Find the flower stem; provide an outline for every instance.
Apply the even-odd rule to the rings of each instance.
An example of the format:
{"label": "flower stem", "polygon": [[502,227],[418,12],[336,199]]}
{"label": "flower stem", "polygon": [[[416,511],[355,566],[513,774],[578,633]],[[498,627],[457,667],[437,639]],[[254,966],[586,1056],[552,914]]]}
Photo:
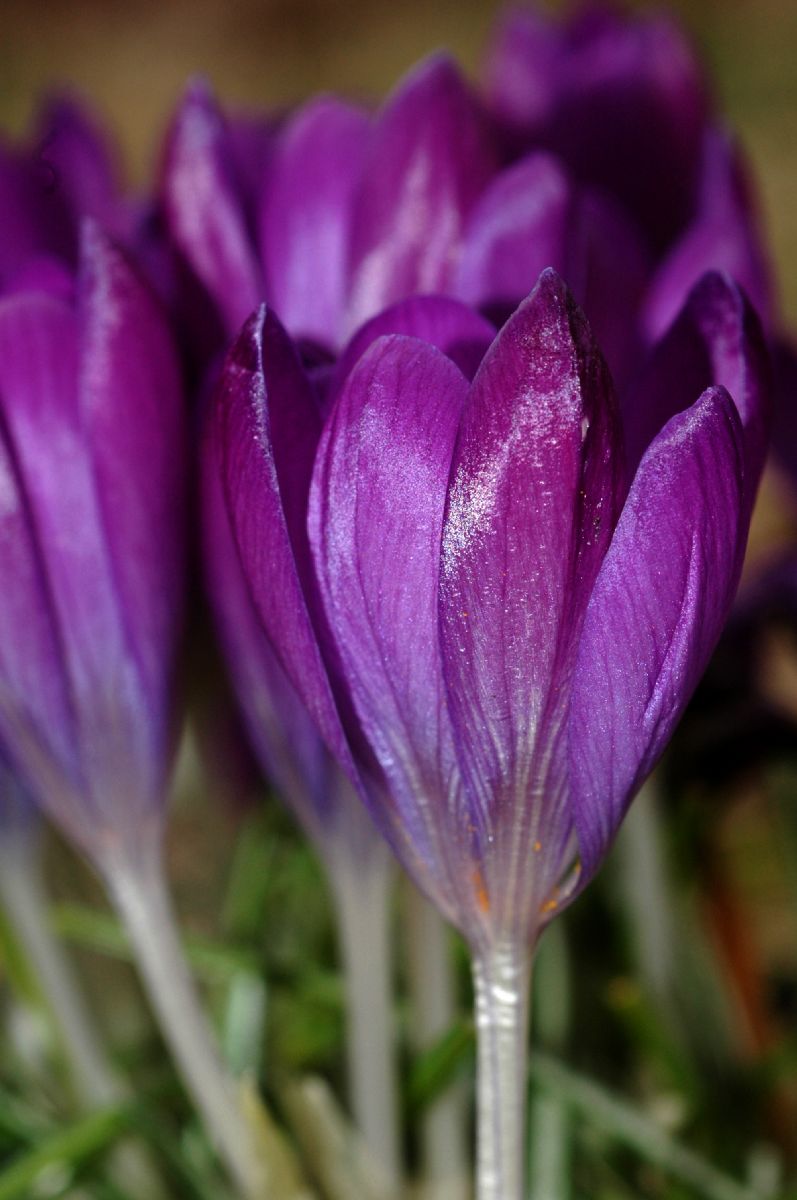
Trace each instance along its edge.
{"label": "flower stem", "polygon": [[165,1038],[187,1090],[202,1117],[209,1134],[242,1193],[253,1198],[261,1194],[257,1159],[248,1122],[237,1101],[235,1083],[222,1063],[186,963],[159,855],[155,853],[135,864],[110,858],[99,864],[115,906],[128,931],[140,973]]}
{"label": "flower stem", "polygon": [[[427,1049],[450,1029],[457,1017],[457,1010],[449,928],[437,911],[415,887],[408,883],[405,893],[406,903],[406,947],[410,1000],[411,1035],[416,1051]],[[463,1200],[469,1193],[466,1133],[465,1089],[456,1080],[423,1114],[421,1132],[421,1156],[427,1193],[437,1200]]]}
{"label": "flower stem", "polygon": [[345,980],[347,1012],[347,1051],[350,1100],[354,1120],[376,1162],[380,1165],[391,1183],[397,1186],[401,1176],[397,1100],[397,1084],[392,1007],[392,967],[390,949],[390,897],[392,874],[387,860],[379,856],[378,860],[365,866],[359,871],[343,868],[336,870],[332,875]]}
{"label": "flower stem", "polygon": [[[528,1200],[568,1200],[570,1193],[571,1114],[560,1097],[535,1087],[532,1095],[529,1125],[530,1133],[530,1175],[527,1192]],[[535,962],[533,995],[535,1062],[539,1047],[562,1053],[567,1040],[570,1015],[569,965],[564,923],[554,921],[545,931],[538,948]]]}
{"label": "flower stem", "polygon": [[679,1025],[674,1005],[675,958],[674,899],[666,860],[659,778],[655,773],[643,786],[632,806],[619,834],[617,848],[620,866],[619,877],[625,900],[624,907],[640,977],[668,1024],[670,1031],[677,1035]]}
{"label": "flower stem", "polygon": [[[26,830],[4,839],[0,844],[0,899],[32,970],[56,1032],[63,1057],[67,1061],[76,1098],[86,1111],[105,1110],[126,1100],[127,1090],[112,1069],[90,1013],[85,1004],[69,959],[57,937],[53,935],[49,918],[49,900],[43,876],[40,841],[36,832]],[[135,1194],[146,1195],[156,1200],[163,1196],[161,1181],[143,1146],[133,1142],[119,1142],[113,1149],[111,1164],[118,1181]]]}
{"label": "flower stem", "polygon": [[123,1099],[123,1089],[111,1069],[79,990],[69,961],[60,943],[51,930],[48,917],[48,901],[43,882],[38,838],[34,834],[26,833],[0,843],[0,898],[16,935],[31,966],[57,1032],[63,1053],[69,1064],[74,1090],[81,1105],[88,1109],[103,1107]]}
{"label": "flower stem", "polygon": [[477,1041],[477,1200],[523,1200],[529,999],[530,989],[530,952],[513,944],[499,944],[491,949],[474,954],[473,963]]}

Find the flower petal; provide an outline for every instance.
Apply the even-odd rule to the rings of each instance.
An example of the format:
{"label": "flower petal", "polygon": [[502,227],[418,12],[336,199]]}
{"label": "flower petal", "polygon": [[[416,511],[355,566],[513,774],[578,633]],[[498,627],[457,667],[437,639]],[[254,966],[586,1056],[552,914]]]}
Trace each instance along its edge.
{"label": "flower petal", "polygon": [[642,347],[638,324],[639,309],[650,274],[650,262],[640,233],[623,208],[598,190],[582,189],[569,233],[565,278],[588,319],[597,342],[609,366],[614,383],[620,395],[636,369]]}
{"label": "flower petal", "polygon": [[473,377],[495,335],[495,328],[488,320],[457,300],[444,296],[422,295],[399,301],[362,325],[344,350],[337,364],[330,394],[334,395],[357,362],[372,343],[382,336],[397,334],[418,338],[439,349],[456,364],[468,380]]}
{"label": "flower petal", "polygon": [[387,815],[394,848],[417,879],[451,912],[447,896],[446,841],[456,831],[454,763],[437,637],[437,598],[440,537],[451,453],[467,383],[453,363],[434,348],[412,338],[393,336],[377,340],[355,366],[334,406],[319,447],[311,492],[310,530],[319,586],[340,654],[342,666],[361,727],[388,781]]}
{"label": "flower petal", "polygon": [[227,358],[216,395],[213,436],[219,439],[222,478],[231,526],[251,598],[271,647],[288,679],[300,697],[332,755],[356,778],[314,623],[322,617],[311,608],[315,591],[305,529],[306,494],[321,424],[313,393],[289,338],[273,314],[263,306],[249,319]]}
{"label": "flower petal", "polygon": [[676,23],[667,14],[651,13],[633,19],[605,10],[581,15],[568,29],[569,44],[557,71],[558,99],[546,131],[541,132],[541,141],[560,154],[578,179],[601,187],[623,203],[658,249],[664,247],[690,216],[697,179],[708,103],[700,65],[692,48]]}
{"label": "flower petal", "polygon": [[491,111],[511,130],[532,137],[547,119],[556,97],[557,78],[564,49],[563,40],[558,29],[548,18],[527,6],[512,6],[500,16],[494,30],[484,70],[485,87]]}
{"label": "flower petal", "polygon": [[269,300],[293,336],[316,342],[332,351],[339,345],[349,284],[349,259],[354,195],[360,181],[370,125],[366,112],[331,97],[320,97],[300,109],[281,134],[264,195],[260,215],[260,237]]}
{"label": "flower petal", "polygon": [[613,394],[608,374],[583,317],[557,274],[545,271],[533,293],[498,336],[471,388],[454,456],[444,530],[440,590],[440,628],[449,699],[466,777],[486,827],[491,829],[503,807],[541,782],[562,722],[564,699],[583,614],[619,509],[622,468]]}
{"label": "flower petal", "polygon": [[4,234],[0,240],[0,290],[5,291],[8,283],[21,272],[32,256],[42,254],[61,258],[73,263],[75,251],[73,224],[62,194],[54,192],[52,171],[46,164],[15,152],[0,143],[0,220]]}
{"label": "flower petal", "polygon": [[160,740],[160,767],[165,765],[173,701],[173,673],[187,587],[186,566],[188,469],[187,456],[188,430],[178,362],[164,312],[123,255],[91,221],[84,223],[78,297],[81,355],[79,378],[80,419],[93,467],[98,512],[128,646],[140,670],[156,744]]}
{"label": "flower petal", "polygon": [[573,206],[573,192],[566,174],[555,158],[543,153],[536,153],[498,175],[482,195],[469,220],[454,286],[455,293],[469,305],[512,310],[531,290],[546,266],[566,271],[565,252]]}
{"label": "flower petal", "polygon": [[631,798],[663,750],[712,653],[729,610],[737,584],[747,531],[743,513],[743,440],[737,410],[724,388],[709,388],[689,410],[674,417],[651,444],[639,467],[589,603],[578,652],[569,723],[570,788],[585,882],[592,875],[609,846]]}
{"label": "flower petal", "polygon": [[264,633],[244,575],[229,520],[220,473],[221,447],[211,428],[204,440],[202,456],[202,534],[205,577],[224,654],[250,740],[262,769],[287,803],[294,808],[307,833],[322,845],[330,800],[329,759],[316,727],[284,673]]}
{"label": "flower petal", "polygon": [[263,289],[259,266],[246,223],[242,196],[236,177],[232,144],[221,113],[207,86],[196,81],[188,89],[172,123],[167,140],[162,175],[161,190],[166,218],[172,239],[217,307],[228,336],[232,336],[262,299]]}
{"label": "flower petal", "polygon": [[116,237],[126,237],[132,230],[132,212],[122,200],[113,148],[105,132],[89,111],[68,95],[51,97],[39,117],[37,135],[40,162],[52,172],[53,189],[66,201],[77,233],[82,216],[91,216]]}
{"label": "flower petal", "polygon": [[638,380],[625,398],[623,414],[629,472],[633,473],[647,445],[672,415],[689,407],[691,398],[713,385],[723,385],[732,395],[742,420],[745,442],[745,492],[751,508],[769,445],[771,385],[769,357],[758,318],[738,286],[728,278],[710,271],[693,288],[676,322],[654,349]]}
{"label": "flower petal", "polygon": [[[31,532],[50,604],[52,639],[59,648],[61,661],[51,660],[46,669],[61,672],[73,715],[66,728],[45,726],[42,714],[27,738],[23,763],[20,729],[9,747],[44,805],[90,853],[98,853],[111,829],[134,849],[144,837],[156,835],[160,829],[165,750],[157,696],[150,695],[129,624],[130,617],[113,563],[86,427],[93,422],[78,385],[80,344],[78,321],[67,307],[51,297],[24,295],[0,304],[0,396],[6,433],[30,514]],[[5,699],[19,714],[43,701],[16,691]],[[18,594],[16,580],[8,588],[21,603],[28,593]],[[97,405],[105,399],[99,392],[89,393]],[[65,752],[62,743],[70,735],[73,743]],[[133,558],[139,546],[126,548]]]}
{"label": "flower petal", "polygon": [[727,136],[715,129],[706,134],[700,199],[696,215],[662,262],[650,286],[643,314],[646,335],[651,342],[663,334],[677,315],[690,289],[705,272],[713,270],[728,274],[744,289],[766,328],[771,326],[773,302],[773,281],[764,250],[755,207],[739,150]]}
{"label": "flower petal", "polygon": [[448,58],[436,57],[424,63],[402,82],[377,119],[355,210],[348,333],[394,301],[416,292],[449,292],[459,244],[467,215],[495,169],[493,148],[481,110],[455,65]]}
{"label": "flower petal", "polygon": [[[44,562],[39,551],[36,526],[11,438],[6,427],[5,398],[15,374],[14,364],[8,364],[5,352],[7,327],[15,340],[23,328],[25,302],[21,319],[18,302],[13,302],[14,312],[9,314],[9,302],[0,305],[0,403],[4,409],[0,426],[0,573],[6,582],[0,607],[0,733],[17,767],[31,779],[31,763],[42,755],[41,734],[45,730],[50,744],[44,748],[45,755],[51,749],[79,793],[82,781],[76,742],[76,732],[63,655]],[[61,366],[74,357],[73,330],[70,326],[67,336],[69,342],[61,347]],[[29,334],[25,350],[35,344]]]}

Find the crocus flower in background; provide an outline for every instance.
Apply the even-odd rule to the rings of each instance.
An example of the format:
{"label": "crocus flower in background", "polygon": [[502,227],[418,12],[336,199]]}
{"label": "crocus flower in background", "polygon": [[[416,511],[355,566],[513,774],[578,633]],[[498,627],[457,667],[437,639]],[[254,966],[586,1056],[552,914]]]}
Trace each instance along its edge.
{"label": "crocus flower in background", "polygon": [[25,290],[4,300],[1,311],[4,511],[7,590],[0,649],[3,684],[0,724],[11,757],[50,813],[93,858],[120,852],[134,859],[160,836],[164,790],[173,737],[173,675],[183,601],[185,435],[178,371],[165,324],[153,300],[122,257],[95,227],[87,225],[73,301]]}
{"label": "crocus flower in background", "polygon": [[24,289],[0,301],[0,455],[3,603],[0,607],[0,736],[21,783],[97,868],[128,927],[150,993],[186,1081],[232,1170],[252,1191],[254,1170],[245,1123],[236,1113],[232,1089],[212,1046],[176,939],[161,863],[165,797],[176,730],[175,671],[182,626],[185,580],[187,433],[180,376],[168,326],[156,300],[124,256],[92,222],[86,222],[72,296]]}
{"label": "crocus flower in background", "polygon": [[43,260],[56,261],[73,272],[78,262],[81,219],[91,217],[120,239],[127,241],[134,235],[135,209],[122,194],[113,143],[89,110],[67,95],[55,96],[43,104],[25,143],[0,146],[0,211],[5,235],[0,240],[0,291],[27,286]]}
{"label": "crocus flower in background", "polygon": [[[765,263],[760,242],[750,241],[748,227],[755,228],[754,213],[738,154],[718,122],[708,81],[689,39],[670,13],[645,11],[630,18],[614,6],[597,4],[559,22],[529,6],[511,7],[496,26],[485,65],[484,82],[486,100],[512,155],[519,156],[538,146],[553,152],[582,181],[613,197],[629,214],[660,264],[685,257],[685,243],[691,245],[693,259],[690,277],[681,281],[681,296],[706,269],[744,270],[739,278],[764,316],[769,298]],[[738,238],[747,253],[738,253]]]}
{"label": "crocus flower in background", "polygon": [[[395,1052],[392,1028],[392,979],[389,931],[392,872],[388,850],[363,804],[325,744],[317,726],[284,671],[265,634],[241,568],[224,501],[219,464],[220,443],[209,420],[202,455],[202,518],[205,573],[219,637],[250,742],[265,777],[295,814],[324,865],[336,905],[346,988],[348,1077],[353,1117],[375,1159],[394,1182],[400,1174],[400,1163]],[[311,452],[321,429],[314,402],[308,408],[309,383],[296,371],[296,410]],[[227,387],[237,383],[235,364],[228,365]],[[269,355],[269,371],[278,367]]]}
{"label": "crocus flower in background", "polygon": [[[526,996],[529,955],[543,926],[596,872],[634,792],[661,753],[716,643],[738,581],[751,501],[762,463],[767,403],[760,332],[748,306],[732,283],[711,276],[697,288],[681,321],[692,335],[678,345],[684,378],[626,474],[623,435],[610,378],[582,315],[559,278],[549,270],[488,349],[471,385],[452,357],[488,344],[480,317],[449,299],[415,300],[415,335],[390,333],[390,314],[373,322],[374,337],[339,387],[314,459],[313,397],[298,358],[273,315],[262,311],[247,324],[225,367],[214,421],[230,523],[255,609],[276,657],[334,756],[351,775],[410,875],[465,934],[474,954],[479,1027],[479,1199],[520,1197]],[[734,384],[738,409],[721,382]]]}
{"label": "crocus flower in background", "polygon": [[487,66],[484,99],[468,85],[453,62],[439,55],[414,68],[375,114],[330,96],[316,98],[271,128],[269,154],[257,150],[257,169],[243,170],[242,143],[205,86],[192,84],[173,120],[164,155],[161,188],[165,221],[177,250],[213,304],[229,340],[259,301],[266,298],[307,353],[334,355],[362,322],[403,297],[419,292],[452,294],[503,322],[546,266],[553,266],[567,279],[595,329],[619,386],[627,384],[643,351],[677,313],[691,285],[708,269],[725,270],[741,283],[765,319],[772,309],[771,287],[755,211],[738,149],[717,122],[700,65],[684,36],[668,18],[595,12],[562,23],[521,8],[499,24]]}

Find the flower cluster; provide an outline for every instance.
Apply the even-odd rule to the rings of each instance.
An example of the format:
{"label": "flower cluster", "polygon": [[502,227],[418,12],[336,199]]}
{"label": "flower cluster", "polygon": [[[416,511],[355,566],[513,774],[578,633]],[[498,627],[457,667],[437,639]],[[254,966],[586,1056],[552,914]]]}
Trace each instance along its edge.
{"label": "flower cluster", "polygon": [[[486,1014],[512,978],[522,1019],[523,965],[544,926],[598,870],[632,798],[662,753],[717,643],[736,589],[769,432],[768,338],[776,325],[767,265],[738,148],[719,122],[690,47],[670,20],[593,10],[561,25],[521,9],[499,26],[479,89],[444,55],[418,65],[376,111],[325,95],[284,116],[227,117],[203,82],[190,84],[165,139],[157,194],[139,203],[120,197],[101,137],[71,104],[55,107],[36,151],[6,151],[0,162],[0,543],[0,744],[27,789],[106,875],[157,855],[176,718],[176,669],[187,591],[190,438],[175,343],[203,400],[197,440],[204,578],[231,676],[260,765],[303,822],[342,893],[359,875],[386,870],[382,834],[410,876],[470,943]],[[509,1117],[499,1138],[479,1147],[479,1200],[520,1195],[520,1143]],[[480,1057],[481,1095],[500,1095],[501,1047]]]}

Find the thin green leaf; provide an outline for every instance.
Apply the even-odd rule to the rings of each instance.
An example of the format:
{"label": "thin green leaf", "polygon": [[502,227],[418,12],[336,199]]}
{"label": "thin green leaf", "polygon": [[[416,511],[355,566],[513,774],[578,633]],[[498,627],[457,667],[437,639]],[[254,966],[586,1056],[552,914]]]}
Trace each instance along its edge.
{"label": "thin green leaf", "polygon": [[62,1167],[73,1169],[109,1149],[131,1125],[131,1105],[122,1104],[98,1111],[49,1136],[36,1147],[21,1154],[0,1175],[0,1200],[28,1200],[35,1192],[36,1180],[45,1172]]}
{"label": "thin green leaf", "polygon": [[531,1074],[535,1082],[589,1121],[591,1125],[634,1151],[647,1162],[657,1165],[675,1179],[693,1188],[708,1200],[766,1200],[760,1192],[728,1177],[699,1155],[685,1147],[627,1102],[615,1096],[611,1091],[571,1070],[544,1053],[538,1052],[532,1058]]}
{"label": "thin green leaf", "polygon": [[463,1063],[471,1059],[474,1047],[474,1031],[472,1021],[465,1017],[457,1022],[428,1048],[416,1057],[410,1069],[407,1088],[407,1104],[410,1115],[414,1118],[437,1098],[453,1080]]}

